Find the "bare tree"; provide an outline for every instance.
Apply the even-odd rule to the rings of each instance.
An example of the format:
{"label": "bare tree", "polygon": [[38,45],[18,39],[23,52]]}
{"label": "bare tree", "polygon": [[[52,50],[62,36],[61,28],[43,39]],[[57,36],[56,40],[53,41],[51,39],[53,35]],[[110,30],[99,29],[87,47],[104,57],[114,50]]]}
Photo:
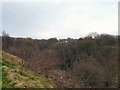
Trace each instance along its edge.
{"label": "bare tree", "polygon": [[95,60],[95,58],[87,56],[86,54],[81,54],[83,55],[78,55],[78,56],[75,63],[74,62],[73,70],[73,74],[76,78],[81,86],[84,87],[104,87],[104,81],[105,83],[104,78],[105,78],[104,75],[104,70],[102,66]]}
{"label": "bare tree", "polygon": [[9,37],[9,34],[5,31],[3,29],[2,34],[2,36],[5,37]]}

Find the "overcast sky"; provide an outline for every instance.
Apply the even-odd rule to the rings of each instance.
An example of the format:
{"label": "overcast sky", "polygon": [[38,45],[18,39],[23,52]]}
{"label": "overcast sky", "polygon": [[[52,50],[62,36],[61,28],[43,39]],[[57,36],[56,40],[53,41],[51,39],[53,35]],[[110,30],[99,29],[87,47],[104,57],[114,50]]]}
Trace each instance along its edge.
{"label": "overcast sky", "polygon": [[98,32],[99,34],[103,33],[114,34],[114,35],[118,34],[118,0],[65,0],[67,1],[59,0],[39,0],[39,3],[38,0],[23,0],[27,2],[23,2],[22,0],[8,0],[4,0],[0,5],[0,12],[2,9],[2,18],[2,22],[0,22],[0,25],[2,25],[2,29],[0,30],[4,30],[10,34],[10,36],[19,37],[29,37],[42,39],[41,38],[47,39],[52,37],[61,38],[69,38],[67,37],[75,38],[79,38],[86,35],[91,32]]}

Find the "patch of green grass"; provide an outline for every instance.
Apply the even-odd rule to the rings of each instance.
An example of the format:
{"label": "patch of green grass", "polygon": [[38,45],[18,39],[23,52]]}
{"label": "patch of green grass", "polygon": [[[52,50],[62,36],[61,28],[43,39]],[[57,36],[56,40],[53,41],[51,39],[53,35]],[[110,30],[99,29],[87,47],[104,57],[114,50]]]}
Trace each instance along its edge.
{"label": "patch of green grass", "polygon": [[2,62],[2,66],[6,66],[11,68],[15,68],[14,64],[10,63],[10,62],[3,59]]}
{"label": "patch of green grass", "polygon": [[[18,62],[17,64],[13,63],[11,62],[13,61],[7,60],[7,59],[10,59],[7,57],[8,58],[4,57],[2,60],[2,62],[0,62],[2,69],[2,82],[3,82],[2,84],[3,88],[55,88],[57,87],[53,81],[48,80],[45,76],[36,74],[33,72],[29,70],[24,69],[22,66],[18,65]],[[5,55],[6,54],[4,51],[4,55],[6,56],[10,55],[9,56],[10,56],[10,58],[16,58],[15,56],[11,55],[8,54],[8,55]]]}
{"label": "patch of green grass", "polygon": [[8,75],[7,70],[6,72],[3,68],[2,73],[2,84],[3,82],[2,87],[5,88],[14,88],[14,85],[10,84],[11,82],[12,81],[7,78]]}

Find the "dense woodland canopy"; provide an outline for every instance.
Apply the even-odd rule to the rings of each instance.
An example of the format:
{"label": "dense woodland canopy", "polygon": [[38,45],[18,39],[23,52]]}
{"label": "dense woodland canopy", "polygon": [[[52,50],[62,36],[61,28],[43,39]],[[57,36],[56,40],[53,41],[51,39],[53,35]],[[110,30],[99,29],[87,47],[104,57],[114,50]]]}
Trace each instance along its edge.
{"label": "dense woodland canopy", "polygon": [[59,39],[59,40],[55,38],[46,39],[42,39],[38,40],[39,39],[25,38],[16,38],[10,37],[8,33],[7,35],[4,31],[2,38],[2,48],[3,50],[8,52],[17,56],[23,60],[23,67],[24,67],[33,71],[44,75],[48,78],[55,80],[58,86],[63,87],[69,88],[72,87],[81,88],[85,88],[94,87],[92,88],[101,87],[107,88],[114,87],[118,87],[118,43],[120,43],[119,39],[119,36],[104,34],[98,35],[100,34],[92,34],[92,33],[87,36],[83,38],[75,39],[67,38],[69,39]]}

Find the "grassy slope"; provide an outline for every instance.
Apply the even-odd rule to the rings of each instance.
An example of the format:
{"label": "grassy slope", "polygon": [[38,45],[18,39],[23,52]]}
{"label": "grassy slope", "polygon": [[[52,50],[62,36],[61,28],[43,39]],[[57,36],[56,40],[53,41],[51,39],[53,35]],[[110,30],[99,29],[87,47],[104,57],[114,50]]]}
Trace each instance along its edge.
{"label": "grassy slope", "polygon": [[38,75],[29,70],[27,70],[21,67],[21,60],[17,57],[13,55],[11,55],[5,52],[2,52],[2,58],[0,58],[0,64],[3,64],[1,65],[2,69],[2,87],[5,88],[55,88],[57,87],[54,83],[53,81],[47,79],[46,77],[42,75]]}

